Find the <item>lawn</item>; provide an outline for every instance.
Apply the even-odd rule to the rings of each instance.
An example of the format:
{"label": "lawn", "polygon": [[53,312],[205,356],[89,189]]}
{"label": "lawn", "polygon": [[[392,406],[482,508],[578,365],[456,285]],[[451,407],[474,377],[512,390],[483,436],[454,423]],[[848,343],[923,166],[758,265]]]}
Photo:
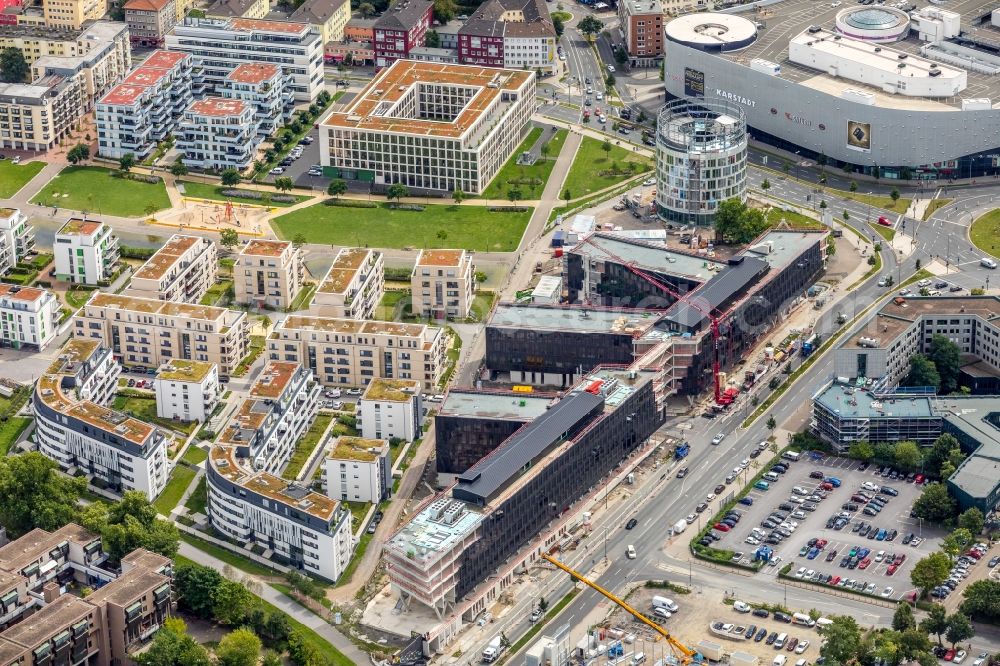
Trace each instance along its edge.
{"label": "lawn", "polygon": [[294,480],[297,476],[319,442],[321,437],[333,419],[333,414],[318,414],[309,429],[297,443],[288,463],[281,475],[284,479]]}
{"label": "lawn", "polygon": [[[265,199],[257,199],[222,195],[222,190],[235,190],[239,192],[256,192],[243,188],[234,188],[191,181],[178,181],[178,185],[183,185],[185,196],[196,198],[220,201],[231,201],[235,204],[244,203],[252,205],[279,207],[287,207],[308,199],[309,197],[284,193],[278,193],[267,191],[262,192],[269,197]],[[274,201],[269,198],[275,194],[280,194],[294,197],[295,202],[288,202]]]}
{"label": "lawn", "polygon": [[301,234],[305,236],[307,243],[347,246],[369,246],[375,248],[405,249],[410,248],[460,248],[482,251],[512,251],[517,248],[531,215],[531,207],[522,212],[490,212],[487,207],[467,205],[462,206],[433,204],[425,205],[422,211],[392,209],[384,203],[375,208],[356,208],[329,206],[318,204],[300,209],[273,219],[272,224],[280,238],[290,240]]}
{"label": "lawn", "polygon": [[497,298],[496,292],[480,290],[476,292],[471,306],[472,316],[478,321],[484,321],[489,314]]}
{"label": "lawn", "polygon": [[360,538],[358,545],[349,563],[340,577],[337,581],[335,587],[339,587],[350,582],[356,569],[364,555],[373,536],[366,531]]}
{"label": "lawn", "polygon": [[[635,174],[650,170],[652,166],[652,159],[634,153],[619,146],[611,145],[611,150],[607,152],[601,148],[604,142],[590,137],[584,137],[565,181],[564,190],[568,190],[571,198],[577,198],[614,185],[633,176],[623,165],[636,164]],[[614,168],[623,170],[623,173],[604,173]]]}
{"label": "lawn", "polygon": [[937,210],[946,206],[952,202],[952,199],[946,198],[938,198],[930,201],[923,215],[922,219],[925,221],[930,219]]}
{"label": "lawn", "polygon": [[551,18],[554,19],[558,18],[564,22],[564,23],[572,20],[573,16],[571,13],[564,11],[555,11],[550,14]]}
{"label": "lawn", "polygon": [[45,163],[40,161],[33,161],[26,164],[15,165],[9,160],[1,160],[0,165],[0,199],[8,199],[12,197],[25,185],[45,167]]}
{"label": "lawn", "polygon": [[1000,209],[996,209],[975,219],[970,229],[970,236],[971,240],[975,246],[984,252],[996,257],[1000,255],[997,249],[997,238],[1000,237]]}
{"label": "lawn", "polygon": [[64,169],[33,198],[31,202],[45,206],[56,206],[73,210],[86,210],[102,215],[129,217],[139,217],[171,207],[164,183],[151,184],[113,177],[114,171],[97,167],[83,167],[69,166]]}
{"label": "lawn", "polygon": [[895,229],[891,228],[876,223],[871,225],[879,235],[880,235],[886,240],[890,242],[892,241],[896,233]]}
{"label": "lawn", "polygon": [[200,301],[200,305],[215,306],[226,296],[227,304],[229,299],[227,296],[230,290],[233,289],[233,280],[222,280],[224,281],[214,283],[207,291]]}
{"label": "lawn", "polygon": [[185,505],[189,512],[194,513],[199,513],[207,515],[207,493],[206,478],[203,476],[199,481],[195,489],[189,497]]}
{"label": "lawn", "polygon": [[281,575],[279,571],[266,566],[250,559],[185,532],[180,532],[180,539],[186,543],[228,564],[234,568],[254,576],[276,576]]}
{"label": "lawn", "polygon": [[[408,290],[404,291],[386,291],[384,294],[380,303],[377,307],[374,315],[374,319],[386,321],[400,321],[405,318],[408,311],[407,307],[411,301],[411,292]],[[403,306],[404,310],[398,310]],[[402,306],[399,303],[403,302]]]}
{"label": "lawn", "polygon": [[119,395],[114,398],[113,409],[125,412],[142,421],[154,424],[164,428],[178,432],[188,437],[193,431],[196,425],[193,421],[189,423],[157,417],[155,398],[151,397],[147,398]]}
{"label": "lawn", "polygon": [[243,377],[249,369],[258,358],[265,348],[265,338],[262,336],[250,335],[250,348],[248,354],[240,363],[231,375],[237,377]]}
{"label": "lawn", "polygon": [[768,212],[766,217],[769,224],[778,226],[784,218],[785,223],[794,228],[823,229],[823,225],[817,220],[795,211],[784,210],[779,208],[771,208]]}
{"label": "lawn", "polygon": [[203,448],[192,444],[190,444],[182,457],[182,460],[192,465],[197,465],[203,462],[207,459],[208,455],[207,451]]}
{"label": "lawn", "polygon": [[0,456],[6,456],[9,450],[13,445],[24,430],[31,424],[32,420],[30,417],[12,417],[0,424]]}
{"label": "lawn", "polygon": [[301,310],[308,309],[312,299],[318,287],[316,283],[310,282],[305,284],[287,310],[289,312],[295,312]]}
{"label": "lawn", "polygon": [[352,532],[357,530],[371,506],[371,503],[365,502],[349,502],[345,502],[351,512],[352,516]]}
{"label": "lawn", "polygon": [[289,626],[301,636],[304,643],[311,645],[320,657],[322,666],[355,666],[353,661],[341,652],[333,645],[313,630],[298,621],[277,607],[262,599],[260,604],[270,613],[282,613],[288,617]]}
{"label": "lawn", "polygon": [[539,158],[535,164],[528,166],[521,166],[516,163],[521,153],[530,149],[536,142],[543,132],[542,128],[534,128],[480,196],[484,199],[507,199],[509,191],[515,187],[519,188],[523,200],[539,200],[568,134],[568,130],[560,130],[547,140],[548,156]]}
{"label": "lawn", "polygon": [[165,488],[153,503],[156,508],[161,514],[169,516],[171,511],[178,505],[184,493],[194,478],[196,473],[194,469],[186,465],[178,464],[174,469],[170,480]]}

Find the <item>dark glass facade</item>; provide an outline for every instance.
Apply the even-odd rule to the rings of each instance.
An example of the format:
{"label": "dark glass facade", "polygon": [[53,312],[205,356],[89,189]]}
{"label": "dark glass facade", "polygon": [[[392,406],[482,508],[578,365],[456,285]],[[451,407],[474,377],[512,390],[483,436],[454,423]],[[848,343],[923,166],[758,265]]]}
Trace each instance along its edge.
{"label": "dark glass facade", "polygon": [[495,449],[528,421],[445,415],[435,415],[435,426],[436,468],[438,473],[451,474],[461,474]]}
{"label": "dark glass facade", "polygon": [[[495,373],[522,372],[563,375],[561,386],[569,386],[574,380],[574,376],[585,373],[602,364],[628,365],[633,361],[633,336],[628,332],[581,332],[561,330],[520,328],[497,326],[490,324],[486,328],[486,366]],[[529,381],[541,383],[541,376]]]}

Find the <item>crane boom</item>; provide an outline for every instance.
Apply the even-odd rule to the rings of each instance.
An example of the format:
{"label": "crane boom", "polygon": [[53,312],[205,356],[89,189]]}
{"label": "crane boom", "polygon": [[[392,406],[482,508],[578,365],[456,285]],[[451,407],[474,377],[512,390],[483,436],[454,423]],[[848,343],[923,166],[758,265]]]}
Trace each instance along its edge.
{"label": "crane boom", "polygon": [[675,639],[663,627],[652,621],[639,611],[633,608],[623,600],[589,579],[547,554],[543,553],[541,557],[555,566],[596,591],[614,603],[651,628],[664,638],[679,655],[680,664],[689,664],[696,653]]}

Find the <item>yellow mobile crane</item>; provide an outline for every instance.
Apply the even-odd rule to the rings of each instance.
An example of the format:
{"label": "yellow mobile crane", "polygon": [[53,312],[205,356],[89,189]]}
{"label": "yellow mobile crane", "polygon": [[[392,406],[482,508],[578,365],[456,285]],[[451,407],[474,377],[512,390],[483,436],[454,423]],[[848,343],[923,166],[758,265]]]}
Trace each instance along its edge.
{"label": "yellow mobile crane", "polygon": [[561,570],[571,575],[575,580],[579,580],[611,601],[651,628],[664,638],[676,653],[680,664],[685,665],[693,661],[696,653],[671,636],[663,627],[652,621],[639,611],[633,608],[624,601],[594,582],[547,554],[542,553],[542,557]]}

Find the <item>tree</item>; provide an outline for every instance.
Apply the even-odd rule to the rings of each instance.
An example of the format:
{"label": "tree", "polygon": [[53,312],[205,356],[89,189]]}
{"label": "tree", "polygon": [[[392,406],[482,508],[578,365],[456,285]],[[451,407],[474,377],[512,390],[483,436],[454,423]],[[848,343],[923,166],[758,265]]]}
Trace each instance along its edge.
{"label": "tree", "polygon": [[972,542],[972,535],[967,529],[959,528],[950,533],[942,542],[941,549],[952,558],[956,557]]}
{"label": "tree", "polygon": [[895,188],[894,187],[890,193],[890,197],[893,202],[894,206],[901,196],[899,190]]}
{"label": "tree", "polygon": [[616,78],[613,73],[608,72],[605,76],[605,83],[609,90],[610,95],[610,89],[616,85]]}
{"label": "tree", "polygon": [[228,186],[230,187],[239,185],[242,179],[240,173],[237,169],[231,167],[223,170],[221,174],[221,181],[224,186]]}
{"label": "tree", "polygon": [[964,599],[961,605],[961,610],[965,613],[982,620],[993,622],[1000,618],[1000,582],[984,579],[973,582],[963,592]]}
{"label": "tree", "polygon": [[307,641],[299,631],[293,631],[289,636],[287,644],[290,661],[298,666],[318,666],[324,662],[322,657],[315,646],[311,642]]}
{"label": "tree", "polygon": [[819,206],[820,210],[825,210],[828,206],[828,204],[824,201],[826,200],[821,200]]}
{"label": "tree", "polygon": [[948,556],[940,552],[934,552],[918,561],[911,572],[911,582],[921,590],[921,596],[925,596],[930,590],[942,584],[948,577],[952,562]]}
{"label": "tree", "polygon": [[513,203],[515,203],[523,198],[523,194],[519,187],[515,186],[509,189],[507,194],[508,199]]}
{"label": "tree", "polygon": [[134,153],[129,152],[124,154],[119,160],[119,170],[124,173],[128,172],[137,164]]}
{"label": "tree", "polygon": [[447,239],[448,235],[446,230],[442,229],[441,229],[435,234],[438,239],[443,241]]}
{"label": "tree", "polygon": [[137,548],[145,548],[169,557],[176,555],[179,543],[179,534],[175,525],[171,522],[159,519],[157,510],[150,502],[144,493],[137,491],[126,491],[121,500],[113,505],[95,502],[89,505],[79,517],[79,522],[89,530],[101,534],[103,547],[107,553],[112,564],[117,564],[123,556]]}
{"label": "tree", "polygon": [[619,66],[623,66],[627,64],[629,60],[629,56],[626,50],[620,47],[614,50],[614,57],[616,62]]}
{"label": "tree", "polygon": [[933,363],[925,356],[921,354],[915,354],[910,360],[910,368],[908,373],[902,383],[905,386],[919,386],[938,387],[940,384],[940,376]]}
{"label": "tree", "polygon": [[856,181],[852,180],[849,185],[849,189],[851,193],[857,192],[858,188],[858,185]]}
{"label": "tree", "polygon": [[566,188],[563,190],[562,197],[560,197],[568,203],[572,198],[571,192],[569,188]]}
{"label": "tree", "polygon": [[932,336],[928,357],[934,364],[940,377],[940,393],[952,393],[958,388],[958,381],[961,364],[960,351],[957,345],[943,335],[937,334]]}
{"label": "tree", "polygon": [[944,462],[948,460],[950,453],[953,449],[959,448],[959,444],[956,438],[952,434],[944,433],[936,439],[932,446],[926,450],[924,463],[925,469],[931,473],[936,473],[941,467]]}
{"label": "tree", "polygon": [[452,198],[456,205],[461,204],[466,197],[464,191],[457,187],[452,193]]}
{"label": "tree", "polygon": [[791,166],[790,162],[788,160],[784,160],[782,164],[782,169],[785,175],[787,176],[790,170]]}
{"label": "tree", "polygon": [[222,579],[211,592],[212,608],[212,615],[215,620],[224,625],[235,626],[241,623],[250,611],[258,605],[259,600],[243,583],[226,579]]}
{"label": "tree", "polygon": [[90,156],[90,150],[88,146],[84,144],[77,144],[67,152],[67,158],[70,163],[74,165],[87,160]]}
{"label": "tree", "polygon": [[548,603],[544,597],[540,597],[538,604],[538,609],[544,613],[548,607]]}
{"label": "tree", "polygon": [[376,11],[374,5],[368,2],[364,2],[359,5],[358,10],[364,18],[369,18],[375,15]]}
{"label": "tree", "polygon": [[157,633],[148,649],[132,656],[138,666],[210,666],[211,661],[207,650],[196,642],[192,637],[187,634],[186,625],[182,619],[175,617],[169,617],[164,620],[163,625]]}
{"label": "tree", "polygon": [[960,642],[970,639],[975,635],[975,631],[968,616],[959,611],[947,617],[947,621],[946,638],[953,648]]}
{"label": "tree", "polygon": [[557,37],[561,37],[564,33],[565,29],[564,22],[560,16],[553,16],[552,19],[553,27]]}
{"label": "tree", "polygon": [[436,30],[429,30],[425,36],[425,46],[429,48],[440,48],[441,42],[440,36]]}
{"label": "tree", "polygon": [[244,627],[235,630],[224,636],[215,650],[218,666],[256,666],[263,647],[261,640],[251,630]]}
{"label": "tree", "polygon": [[601,145],[601,149],[606,153],[606,158],[608,157],[613,147],[609,140],[605,139]]}
{"label": "tree", "polygon": [[923,457],[919,447],[914,441],[900,441],[895,446],[895,458],[896,466],[903,470],[912,471],[919,469]]}
{"label": "tree", "polygon": [[307,239],[305,235],[301,233],[297,233],[294,237],[292,242],[294,247],[299,248],[307,243]]}
{"label": "tree", "polygon": [[954,517],[956,510],[956,502],[949,494],[944,484],[937,483],[926,486],[920,497],[914,502],[913,511],[918,517],[934,522],[940,522]]}
{"label": "tree", "polygon": [[234,248],[239,244],[239,237],[237,232],[232,229],[223,229],[220,233],[220,244],[225,248],[231,251]]}
{"label": "tree", "polygon": [[177,160],[171,165],[170,170],[171,174],[176,177],[180,177],[188,174],[189,171],[187,166],[180,160]]}
{"label": "tree", "polygon": [[389,185],[386,191],[386,196],[390,201],[394,199],[398,202],[402,198],[409,196],[409,190],[404,184],[397,183]]}
{"label": "tree", "polygon": [[292,178],[288,177],[279,177],[274,180],[274,185],[276,189],[283,192],[287,192],[293,189],[294,185]]}
{"label": "tree", "polygon": [[947,631],[948,625],[948,620],[946,610],[942,604],[932,604],[927,616],[919,625],[920,629],[929,634],[934,634],[937,638],[938,644],[941,645],[941,636]]}
{"label": "tree", "polygon": [[773,416],[773,415],[768,418],[766,425],[768,429],[773,431],[775,428],[777,424]]}
{"label": "tree", "polygon": [[283,666],[283,662],[280,656],[276,653],[268,651],[264,654],[261,662],[261,666]]}
{"label": "tree", "polygon": [[897,608],[893,616],[892,625],[894,631],[901,632],[907,629],[916,628],[916,621],[913,614],[911,606],[907,603],[900,603]]}
{"label": "tree", "polygon": [[[911,660],[917,659],[921,653],[929,653],[932,647],[927,634],[919,629],[914,620],[914,626],[905,629],[900,632],[898,636],[898,642],[901,648],[904,659]],[[909,604],[904,603],[900,605],[909,607]],[[912,610],[910,615],[912,619]]]}
{"label": "tree", "polygon": [[204,619],[212,619],[213,602],[212,595],[216,587],[224,580],[219,572],[208,567],[192,563],[177,563],[174,568],[174,588],[178,598],[178,605],[198,617]]}
{"label": "tree", "polygon": [[845,222],[849,220],[850,216],[847,210],[845,208],[842,212],[842,216]]}
{"label": "tree", "polygon": [[578,22],[577,28],[587,39],[592,41],[594,36],[598,33],[603,30],[604,26],[602,22],[593,15],[588,15]]}
{"label": "tree", "polygon": [[959,526],[967,530],[972,535],[978,535],[982,533],[985,523],[984,517],[982,511],[976,507],[972,507],[959,515],[958,522]]}
{"label": "tree", "polygon": [[548,141],[542,143],[540,147],[540,154],[543,158],[547,159],[551,151],[551,147]]}
{"label": "tree", "polygon": [[346,181],[339,179],[333,179],[328,186],[327,193],[336,199],[347,192],[348,188]]}
{"label": "tree", "polygon": [[875,452],[873,447],[869,442],[862,440],[851,445],[848,451],[848,456],[855,459],[865,462],[869,462],[874,458]]}
{"label": "tree", "polygon": [[30,72],[30,67],[20,49],[13,47],[9,47],[0,52],[0,77],[4,82],[11,83],[19,83],[27,81]]}
{"label": "tree", "polygon": [[827,662],[833,664],[845,664],[856,659],[861,647],[862,640],[860,630],[855,619],[849,616],[834,616],[831,620],[831,624],[827,625],[822,632],[824,640],[819,651]]}
{"label": "tree", "polygon": [[458,10],[455,0],[434,0],[433,5],[433,18],[443,25],[454,19]]}
{"label": "tree", "polygon": [[766,191],[770,189],[771,185],[769,181],[765,178],[762,182],[761,185],[761,189],[766,192]]}
{"label": "tree", "polygon": [[730,242],[740,244],[748,243],[761,234],[767,227],[767,222],[762,211],[750,207],[738,198],[731,198],[720,203],[715,216],[715,227],[717,235]]}
{"label": "tree", "polygon": [[874,453],[873,460],[882,465],[887,465],[893,463],[895,459],[895,448],[892,443],[884,442],[879,442],[873,447]]}
{"label": "tree", "polygon": [[72,478],[61,475],[55,462],[37,451],[0,458],[0,523],[6,527],[10,537],[18,537],[35,528],[53,531],[72,521],[78,514],[77,503],[86,486],[86,480],[82,478]]}

